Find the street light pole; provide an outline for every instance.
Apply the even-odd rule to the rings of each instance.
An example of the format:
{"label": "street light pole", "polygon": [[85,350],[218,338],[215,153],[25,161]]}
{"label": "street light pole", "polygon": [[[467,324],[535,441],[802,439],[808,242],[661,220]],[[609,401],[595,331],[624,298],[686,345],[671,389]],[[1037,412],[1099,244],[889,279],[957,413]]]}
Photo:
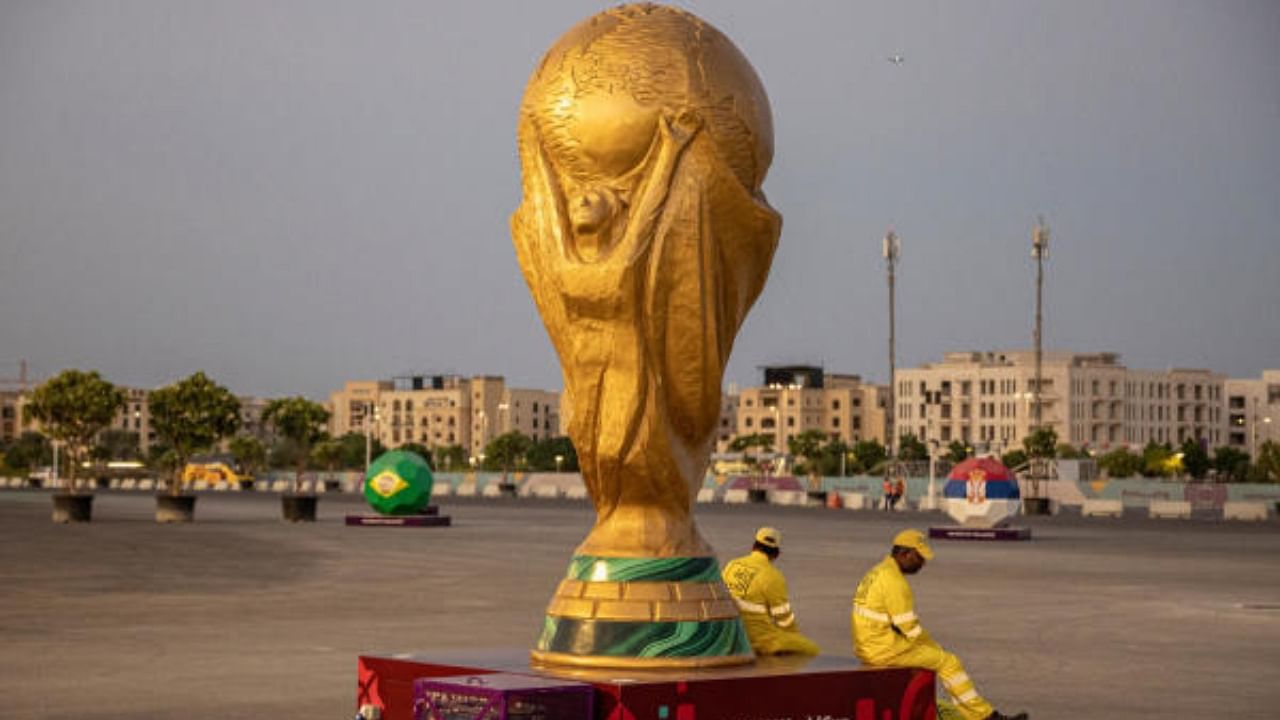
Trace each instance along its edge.
{"label": "street light pole", "polygon": [[888,344],[889,362],[889,377],[885,425],[886,429],[886,449],[885,478],[888,480],[896,446],[894,433],[896,406],[895,401],[896,382],[895,271],[900,254],[900,239],[891,229],[882,240],[882,254],[886,262],[888,289],[888,308],[889,330]]}
{"label": "street light pole", "polygon": [[371,433],[373,425],[377,422],[378,412],[376,405],[372,402],[366,403],[364,420],[366,441],[365,466],[366,477],[371,463],[372,438]]}
{"label": "street light pole", "polygon": [[1033,431],[1042,425],[1041,387],[1042,381],[1042,306],[1043,264],[1049,253],[1049,243],[1050,231],[1043,218],[1039,218],[1033,230],[1032,256],[1036,261],[1036,301],[1034,334],[1035,354],[1034,366],[1035,382],[1033,389],[1033,418],[1034,422]]}

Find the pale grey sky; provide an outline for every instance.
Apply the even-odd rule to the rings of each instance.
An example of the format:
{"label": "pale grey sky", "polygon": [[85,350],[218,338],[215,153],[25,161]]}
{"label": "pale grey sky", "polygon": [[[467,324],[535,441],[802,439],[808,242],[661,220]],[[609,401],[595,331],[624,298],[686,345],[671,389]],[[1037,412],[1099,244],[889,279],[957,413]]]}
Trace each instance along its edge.
{"label": "pale grey sky", "polygon": [[[114,381],[147,388],[202,369],[240,393],[325,395],[345,380],[418,372],[502,373],[519,386],[560,387],[559,367],[516,265],[506,223],[519,198],[514,116],[526,78],[545,49],[570,25],[608,5],[580,0],[521,2],[120,1],[0,0],[0,376],[15,375],[21,357],[43,376],[67,367],[97,367]],[[1046,345],[1054,349],[1118,351],[1131,367],[1196,366],[1247,377],[1280,360],[1280,3],[1238,1],[766,2],[709,0],[679,2],[733,38],[764,81],[775,114],[776,156],[765,190],[786,221],[768,287],[740,333],[726,381],[754,382],[761,363],[809,362],[883,381],[887,374],[886,290],[879,239],[891,225],[904,239],[899,279],[899,365],[914,366],[954,349],[1029,346],[1032,316],[1031,226],[1042,213],[1054,231],[1046,291]]]}

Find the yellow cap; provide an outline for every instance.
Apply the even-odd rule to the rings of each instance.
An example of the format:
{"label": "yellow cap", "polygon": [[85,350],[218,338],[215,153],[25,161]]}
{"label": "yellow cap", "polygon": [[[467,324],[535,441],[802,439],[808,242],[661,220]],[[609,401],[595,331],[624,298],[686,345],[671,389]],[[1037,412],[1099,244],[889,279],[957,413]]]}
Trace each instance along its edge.
{"label": "yellow cap", "polygon": [[927,543],[925,535],[921,531],[914,529],[909,529],[901,532],[896,535],[893,540],[893,545],[900,547],[911,548],[917,550],[922,557],[927,560],[932,560],[935,555]]}
{"label": "yellow cap", "polygon": [[770,527],[760,527],[755,535],[755,542],[773,549],[780,549],[781,539],[781,534],[777,529]]}

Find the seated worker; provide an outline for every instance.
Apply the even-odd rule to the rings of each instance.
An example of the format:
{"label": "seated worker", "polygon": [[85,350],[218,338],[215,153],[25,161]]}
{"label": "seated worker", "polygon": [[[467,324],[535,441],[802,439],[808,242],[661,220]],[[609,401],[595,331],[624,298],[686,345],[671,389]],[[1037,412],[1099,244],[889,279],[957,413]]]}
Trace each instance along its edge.
{"label": "seated worker", "polygon": [[780,553],[781,534],[775,528],[763,527],[756,532],[751,554],[731,560],[723,569],[722,578],[737,604],[753,650],[758,655],[775,655],[784,654],[817,655],[820,651],[816,644],[799,632],[794,613],[789,602],[785,577],[773,565]]}
{"label": "seated worker", "polygon": [[853,599],[852,628],[854,652],[867,666],[924,668],[936,672],[942,685],[955,700],[957,709],[966,720],[1028,720],[1026,712],[1006,717],[979,695],[959,659],[936,643],[922,627],[914,609],[913,594],[905,576],[915,574],[934,556],[921,531],[912,529],[901,532],[894,537],[891,553],[865,575],[859,584]]}

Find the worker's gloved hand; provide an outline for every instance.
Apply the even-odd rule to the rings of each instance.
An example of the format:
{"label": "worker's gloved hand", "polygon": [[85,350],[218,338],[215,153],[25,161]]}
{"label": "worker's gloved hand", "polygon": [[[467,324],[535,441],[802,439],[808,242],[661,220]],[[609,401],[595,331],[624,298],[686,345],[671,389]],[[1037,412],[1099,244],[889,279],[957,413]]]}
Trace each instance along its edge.
{"label": "worker's gloved hand", "polygon": [[1013,715],[1006,715],[996,711],[991,714],[986,720],[1029,720],[1029,715],[1025,712],[1020,712]]}

